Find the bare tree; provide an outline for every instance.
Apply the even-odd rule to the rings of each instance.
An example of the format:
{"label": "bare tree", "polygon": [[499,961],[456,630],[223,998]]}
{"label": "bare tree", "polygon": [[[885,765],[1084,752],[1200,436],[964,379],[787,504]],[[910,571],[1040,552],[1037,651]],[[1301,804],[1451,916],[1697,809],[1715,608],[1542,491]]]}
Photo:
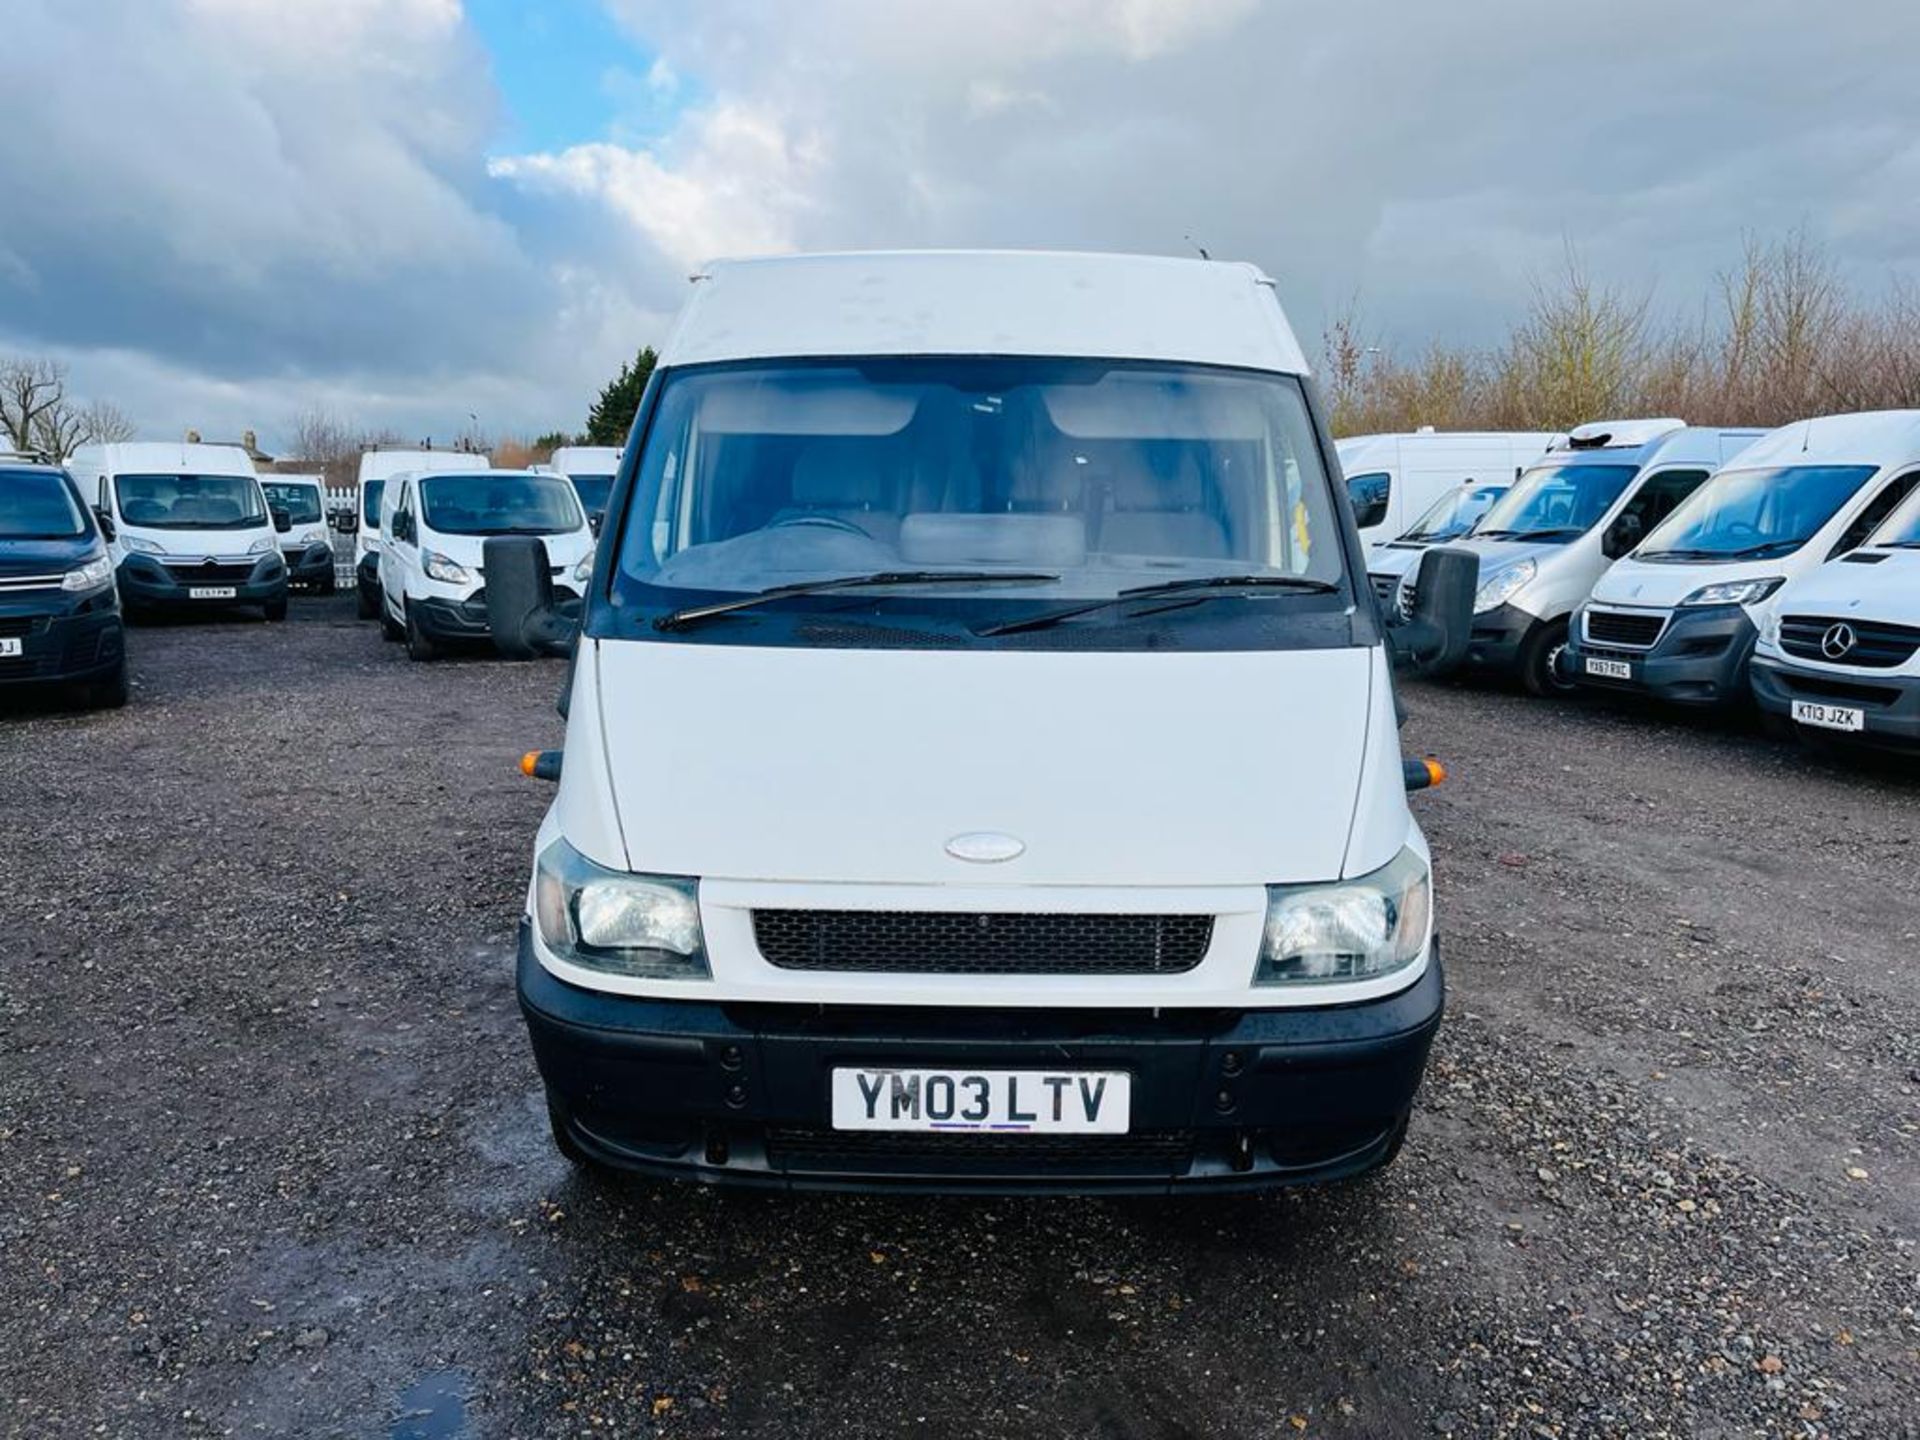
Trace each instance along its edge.
{"label": "bare tree", "polygon": [[32,450],[40,448],[40,432],[45,415],[64,402],[67,368],[60,362],[42,357],[0,357],[0,426],[13,449]]}

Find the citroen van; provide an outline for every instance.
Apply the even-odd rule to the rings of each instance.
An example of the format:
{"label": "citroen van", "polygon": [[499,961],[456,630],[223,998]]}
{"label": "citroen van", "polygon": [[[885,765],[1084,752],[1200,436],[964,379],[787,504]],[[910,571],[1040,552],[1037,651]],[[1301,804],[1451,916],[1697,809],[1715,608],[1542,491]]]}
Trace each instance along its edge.
{"label": "citroen van", "polygon": [[380,615],[379,555],[382,543],[379,521],[383,489],[392,477],[428,468],[443,473],[488,469],[490,461],[486,455],[461,451],[438,451],[415,447],[395,447],[366,450],[360,457],[356,484],[357,502],[353,525],[357,613],[359,619],[373,619]]}
{"label": "citroen van", "polygon": [[239,447],[196,443],[132,442],[78,447],[67,463],[82,493],[105,523],[122,603],[129,618],[157,610],[196,611],[257,606],[270,622],[286,618],[288,578],[279,543],[291,521],[270,507],[247,452]]}
{"label": "citroen van", "polygon": [[279,538],[290,584],[307,586],[324,595],[333,595],[336,585],[332,533],[328,525],[322,476],[314,475],[275,474],[264,478],[262,484],[270,509],[284,510],[292,527]]}
{"label": "citroen van", "polygon": [[1675,419],[1597,421],[1574,429],[1565,443],[1528,469],[1490,509],[1460,547],[1478,554],[1481,575],[1467,665],[1469,671],[1517,678],[1532,695],[1567,694],[1577,687],[1563,665],[1571,616],[1614,560],[1630,551],[1708,476],[1764,432],[1690,427]]}
{"label": "citroen van", "polygon": [[486,470],[408,472],[389,479],[383,492],[379,576],[383,628],[389,639],[405,641],[410,659],[428,661],[450,646],[489,641],[484,544],[489,537],[511,535],[540,537],[544,545],[563,609],[576,609],[593,560],[593,538],[577,496],[565,477],[540,471]]}
{"label": "citroen van", "polygon": [[[1108,255],[930,252],[751,259],[706,267],[663,346],[610,499],[573,657],[565,751],[524,762],[559,788],[537,835],[519,942],[518,990],[560,1150],[575,1161],[722,1183],[792,1187],[1182,1191],[1332,1180],[1385,1165],[1399,1149],[1443,1003],[1429,852],[1405,793],[1433,772],[1400,754],[1388,645],[1332,444],[1271,279],[1246,264]],[[556,568],[529,540],[488,541],[489,603],[504,615]],[[1456,566],[1459,621],[1471,604],[1473,561],[1431,554]],[[1423,577],[1422,623],[1449,632]]]}
{"label": "citroen van", "polygon": [[1547,432],[1442,432],[1427,426],[1415,432],[1362,435],[1341,439],[1336,446],[1362,542],[1371,546],[1401,534],[1440,497],[1466,484],[1508,484],[1563,436]]}
{"label": "citroen van", "polygon": [[1393,539],[1372,545],[1367,552],[1368,578],[1377,597],[1383,605],[1395,605],[1402,582],[1418,567],[1422,555],[1431,547],[1455,542],[1471,534],[1491,507],[1511,486],[1508,481],[1489,482],[1467,481],[1442,494],[1409,528]]}
{"label": "citroen van", "polygon": [[0,452],[0,707],[18,693],[66,686],[92,706],[118,707],[128,699],[128,678],[122,619],[114,581],[114,568],[100,521],[88,508],[69,474],[38,456]]}
{"label": "citroen van", "polygon": [[1793,580],[1857,549],[1920,482],[1920,410],[1827,416],[1782,427],[1755,442],[1691,494],[1647,539],[1600,578],[1573,628],[1565,666],[1576,681],[1596,687],[1644,694],[1680,704],[1722,707],[1745,704],[1750,696],[1748,666],[1758,634],[1777,610],[1782,592]]}
{"label": "citroen van", "polygon": [[565,446],[555,449],[547,464],[554,472],[565,476],[573,484],[592,526],[597,529],[603,517],[621,455],[620,447]]}

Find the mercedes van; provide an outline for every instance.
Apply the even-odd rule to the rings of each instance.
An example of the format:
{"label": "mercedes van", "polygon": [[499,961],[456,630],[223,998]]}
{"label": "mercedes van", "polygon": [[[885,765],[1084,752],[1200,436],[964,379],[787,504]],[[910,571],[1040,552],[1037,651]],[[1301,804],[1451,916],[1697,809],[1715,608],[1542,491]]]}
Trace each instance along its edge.
{"label": "mercedes van", "polygon": [[82,493],[105,523],[122,604],[129,618],[150,612],[259,607],[269,622],[285,619],[289,580],[279,540],[292,523],[284,513],[273,513],[245,449],[197,443],[134,442],[79,446],[67,463]]}
{"label": "mercedes van", "polygon": [[1674,419],[1596,421],[1574,429],[1566,442],[1527,470],[1489,510],[1461,548],[1478,554],[1480,571],[1468,671],[1515,677],[1534,695],[1566,694],[1577,686],[1562,664],[1572,615],[1613,561],[1629,552],[1708,476],[1764,432],[1689,427]]}
{"label": "mercedes van", "polygon": [[1396,605],[1401,584],[1419,563],[1424,552],[1435,545],[1450,544],[1471,534],[1493,504],[1511,487],[1509,482],[1468,481],[1441,495],[1408,529],[1393,539],[1370,546],[1367,553],[1368,581],[1382,605]]}
{"label": "mercedes van", "polygon": [[[793,1187],[1183,1191],[1331,1180],[1385,1165],[1399,1148],[1443,1003],[1428,848],[1405,797],[1431,770],[1402,762],[1385,631],[1306,361],[1266,276],[1246,264],[1109,255],[933,252],[789,257],[715,264],[700,274],[651,378],[611,496],[573,658],[565,751],[524,762],[559,787],[537,836],[519,943],[518,990],[559,1148],[573,1160],[709,1181]],[[489,541],[489,601],[503,614],[555,569],[537,544]],[[1470,607],[1473,560],[1436,552],[1422,576],[1422,621],[1449,646],[1438,589]]]}
{"label": "mercedes van", "polygon": [[547,463],[554,472],[565,476],[574,486],[592,526],[597,530],[602,521],[622,451],[617,447],[581,446],[564,446],[556,449]]}
{"label": "mercedes van", "polygon": [[1402,533],[1440,497],[1466,484],[1510,483],[1563,436],[1547,432],[1441,432],[1425,426],[1416,432],[1373,434],[1344,438],[1336,446],[1359,531],[1364,545],[1380,544]]}
{"label": "mercedes van", "polygon": [[322,477],[314,475],[274,474],[261,480],[270,509],[284,510],[292,527],[281,535],[281,548],[290,584],[307,586],[324,595],[334,594],[336,586],[332,533],[328,526]]}
{"label": "mercedes van", "polygon": [[1692,705],[1721,707],[1745,704],[1750,696],[1748,666],[1756,639],[1777,607],[1781,592],[1797,577],[1857,549],[1920,482],[1920,410],[1827,416],[1779,428],[1752,444],[1690,495],[1647,539],[1600,578],[1572,630],[1565,667],[1580,683]]}
{"label": "mercedes van", "polygon": [[0,452],[0,702],[27,689],[42,691],[57,685],[70,687],[91,706],[118,707],[129,698],[123,625],[103,523],[88,509],[69,474],[41,457]]}
{"label": "mercedes van", "polygon": [[405,641],[410,659],[431,660],[448,646],[489,641],[484,544],[490,536],[531,536],[541,538],[557,585],[559,608],[575,611],[593,562],[593,538],[575,491],[563,475],[529,471],[497,470],[425,471],[389,478],[382,497],[379,579],[383,630],[389,639]]}
{"label": "mercedes van", "polygon": [[441,473],[487,469],[491,462],[486,455],[461,451],[438,451],[416,447],[394,447],[369,449],[360,456],[356,484],[357,501],[353,521],[357,618],[373,619],[381,615],[378,559],[382,541],[379,525],[383,490],[390,479],[401,474],[429,468]]}

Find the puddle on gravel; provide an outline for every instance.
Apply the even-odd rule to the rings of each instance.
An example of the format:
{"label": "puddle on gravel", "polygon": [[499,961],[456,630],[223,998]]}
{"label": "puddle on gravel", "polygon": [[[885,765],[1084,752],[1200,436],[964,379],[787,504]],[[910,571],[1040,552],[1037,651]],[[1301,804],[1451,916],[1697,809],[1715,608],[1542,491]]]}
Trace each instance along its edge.
{"label": "puddle on gravel", "polygon": [[451,1370],[424,1375],[399,1396],[396,1406],[396,1417],[390,1428],[389,1440],[457,1440],[468,1433],[465,1424],[465,1397],[470,1385],[470,1378],[462,1371]]}

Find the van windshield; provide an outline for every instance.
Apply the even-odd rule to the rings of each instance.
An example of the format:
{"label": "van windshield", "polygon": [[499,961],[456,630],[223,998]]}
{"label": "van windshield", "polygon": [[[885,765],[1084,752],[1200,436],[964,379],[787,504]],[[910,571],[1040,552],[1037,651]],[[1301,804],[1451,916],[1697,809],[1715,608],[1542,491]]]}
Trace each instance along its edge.
{"label": "van windshield", "polygon": [[481,535],[547,535],[579,529],[585,523],[569,483],[561,477],[528,473],[511,475],[463,474],[427,477],[418,484],[422,514],[428,529],[444,534]]}
{"label": "van windshield", "polygon": [[613,474],[571,474],[569,477],[582,503],[590,512],[599,513],[604,512],[609,498],[614,478]]}
{"label": "van windshield", "polygon": [[13,471],[0,471],[0,540],[44,540],[80,538],[88,533],[87,522],[64,476],[47,471]]}
{"label": "van windshield", "polygon": [[1609,462],[1571,461],[1537,466],[1523,474],[1506,493],[1489,508],[1475,534],[1476,538],[1569,541],[1591,529],[1623,494],[1638,472],[1636,465]]}
{"label": "van windshield", "polygon": [[[1293,377],[1174,364],[1035,358],[920,357],[828,362],[777,362],[690,368],[669,374],[650,424],[620,542],[617,602],[672,610],[709,591],[718,597],[843,577],[950,571],[981,575],[981,583],[908,584],[862,592],[860,604],[894,613],[965,610],[997,620],[1157,582],[1221,576],[1286,576],[1338,585],[1345,574],[1337,513],[1300,384]],[[1177,624],[1199,613],[1312,604],[1312,586],[1243,590],[1229,602],[1190,601],[1158,618]],[[845,593],[781,601],[787,608],[844,610],[851,602]],[[1036,578],[999,583],[995,570]]]}
{"label": "van windshield", "polygon": [[381,480],[368,480],[361,485],[362,505],[362,524],[369,529],[377,529],[379,522],[380,503],[385,481]]}
{"label": "van windshield", "polygon": [[1732,560],[1786,555],[1799,549],[1819,531],[1877,470],[1867,466],[1803,466],[1722,471],[1701,484],[1635,551],[1635,559],[1667,562]]}
{"label": "van windshield", "polygon": [[114,479],[120,514],[126,524],[141,528],[210,530],[259,528],[269,522],[259,481],[249,476],[190,474],[121,474]]}
{"label": "van windshield", "polygon": [[268,482],[262,482],[269,506],[276,506],[286,510],[292,523],[296,525],[316,523],[323,519],[319,489],[313,486]]}
{"label": "van windshield", "polygon": [[1465,535],[1486,515],[1493,504],[1507,490],[1507,486],[1474,486],[1460,488],[1440,498],[1401,536],[1393,543],[1413,545],[1429,544]]}

